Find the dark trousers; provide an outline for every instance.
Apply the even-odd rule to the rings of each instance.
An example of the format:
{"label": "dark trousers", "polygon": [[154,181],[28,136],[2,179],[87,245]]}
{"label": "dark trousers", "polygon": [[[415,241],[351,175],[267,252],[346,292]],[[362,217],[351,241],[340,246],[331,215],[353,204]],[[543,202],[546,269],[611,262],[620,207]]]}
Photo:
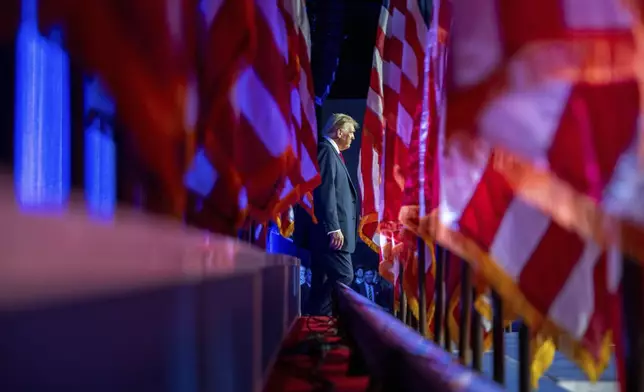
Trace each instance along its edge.
{"label": "dark trousers", "polygon": [[311,269],[312,275],[311,288],[309,300],[309,309],[311,315],[331,315],[332,311],[332,296],[338,282],[342,283],[349,286],[353,279],[353,271],[350,253],[342,251],[327,251],[321,252],[313,251],[311,254]]}

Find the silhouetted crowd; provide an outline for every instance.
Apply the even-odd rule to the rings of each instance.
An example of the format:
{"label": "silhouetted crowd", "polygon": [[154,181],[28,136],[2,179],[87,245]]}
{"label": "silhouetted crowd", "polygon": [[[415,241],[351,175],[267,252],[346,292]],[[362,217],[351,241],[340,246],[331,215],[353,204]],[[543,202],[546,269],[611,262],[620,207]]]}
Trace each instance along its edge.
{"label": "silhouetted crowd", "polygon": [[[359,266],[354,271],[354,279],[351,285],[352,289],[388,311],[388,312],[393,313],[394,294],[393,285],[385,279],[382,278],[376,269],[366,268]],[[310,268],[300,266],[300,273],[301,299],[301,306],[302,314],[309,314],[307,307],[310,293],[312,272]]]}

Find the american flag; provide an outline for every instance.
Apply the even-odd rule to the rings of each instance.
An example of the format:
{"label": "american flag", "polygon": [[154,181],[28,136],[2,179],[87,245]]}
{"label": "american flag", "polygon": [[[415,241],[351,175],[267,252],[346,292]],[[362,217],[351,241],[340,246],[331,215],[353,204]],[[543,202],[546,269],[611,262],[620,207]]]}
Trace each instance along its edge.
{"label": "american flag", "polygon": [[[315,186],[316,168],[314,164],[306,165],[302,144],[309,150],[315,139],[294,133],[291,102],[292,91],[288,71],[291,48],[284,15],[296,15],[300,28],[303,12],[296,4],[285,5],[277,1],[234,0],[164,0],[164,6],[145,0],[131,6],[120,0],[100,0],[80,6],[62,7],[51,19],[63,25],[71,53],[82,60],[89,70],[99,75],[114,98],[118,108],[150,173],[159,179],[164,200],[170,200],[168,212],[214,231],[232,233],[248,214],[259,221],[267,221],[289,206],[281,201],[288,182]],[[309,105],[299,103],[298,110],[311,119]]]}
{"label": "american flag", "polygon": [[[452,24],[451,1],[434,1],[428,44],[429,55],[426,59],[425,71],[428,75],[426,88],[423,94],[424,98],[420,126],[413,130],[408,156],[409,162],[406,175],[404,198],[399,216],[401,222],[412,234],[421,236],[429,246],[427,250],[424,276],[428,308],[428,319],[431,334],[434,310],[435,266],[434,242],[435,234],[420,228],[421,217],[436,216],[432,213],[438,207],[440,182],[438,176],[438,138],[441,125],[445,117],[446,90],[445,75],[447,60],[449,31]],[[458,334],[461,302],[460,297],[461,259],[448,253],[448,259],[444,262],[449,265],[446,278],[447,308],[446,319],[450,326],[453,343],[458,343]],[[410,299],[411,310],[417,312],[418,280],[417,255],[406,263],[403,282],[405,291]],[[491,306],[486,296],[477,295],[476,302],[478,311],[482,313],[484,319],[491,320]],[[484,324],[484,347],[491,347],[490,322]],[[407,242],[407,247],[415,251],[417,246],[414,238]]]}
{"label": "american flag", "polygon": [[[292,114],[292,130],[296,144],[292,146],[292,153],[289,164],[290,172],[281,196],[281,205],[290,206],[304,198],[312,199],[311,191],[320,183],[319,172],[316,159],[317,153],[317,125],[313,95],[313,80],[311,70],[311,43],[310,30],[306,8],[305,0],[280,0],[282,15],[284,19],[289,41],[288,77],[290,81],[290,99]],[[308,209],[308,203],[300,203],[310,214],[314,215],[312,208]],[[280,211],[289,210],[282,207]]]}
{"label": "american flag", "polygon": [[170,213],[179,218],[183,217],[185,202],[185,190],[182,181],[186,152],[191,151],[190,138],[185,137],[196,127],[197,88],[194,83],[195,24],[195,0],[144,0],[134,3],[118,0],[99,0],[90,2],[42,2],[42,11],[48,15],[48,22],[61,26],[65,36],[67,48],[71,56],[79,61],[89,73],[98,75],[117,104],[119,115],[127,129],[133,143],[147,170],[161,186],[166,203],[164,213]]}
{"label": "american flag", "polygon": [[[437,208],[439,183],[436,169],[438,133],[440,122],[444,117],[442,110],[444,108],[445,86],[443,82],[445,69],[444,64],[447,58],[447,38],[451,20],[450,1],[434,1],[428,41],[428,54],[425,60],[424,69],[427,76],[424,86],[422,108],[420,115],[420,125],[413,129],[408,155],[408,164],[406,173],[403,202],[399,214],[399,219],[403,226],[412,233],[423,238],[428,245],[426,253],[428,257],[425,264],[425,278],[427,301],[430,307],[427,315],[433,315],[435,257],[434,236],[423,235],[419,227],[420,217]],[[415,259],[413,265],[407,265],[403,282],[409,297],[414,298],[418,296],[418,269]],[[432,323],[432,318],[428,316],[428,322]]]}
{"label": "american flag", "polygon": [[228,214],[224,227],[238,227],[246,213],[258,222],[270,221],[299,199],[299,192],[306,192],[316,185],[317,167],[311,159],[311,150],[316,147],[314,110],[310,94],[310,76],[308,34],[305,9],[300,1],[224,1],[203,0],[202,7],[206,22],[207,39],[205,43],[204,95],[209,104],[202,106],[203,125],[202,148],[197,153],[195,161],[186,175],[186,184],[201,199],[198,207],[204,209],[203,220]]}
{"label": "american flag", "polygon": [[[223,170],[232,171],[230,180],[239,200],[239,209],[246,210],[260,222],[270,219],[285,182],[286,163],[292,141],[289,92],[286,71],[288,59],[288,42],[283,20],[276,2],[250,1],[213,1],[204,0],[202,4],[211,6],[206,13],[210,46],[206,53],[212,57],[211,67],[203,72],[214,73],[213,105],[204,106],[203,114],[211,119],[206,126],[206,132],[213,136],[207,140],[208,150],[213,152],[208,155],[219,173]],[[219,70],[213,65],[219,62],[229,66]],[[220,197],[211,193],[215,184],[211,185],[208,196]]]}
{"label": "american flag", "polygon": [[448,146],[461,139],[469,140],[474,145],[479,137],[497,147],[498,170],[503,173],[516,193],[529,203],[547,212],[559,224],[600,245],[617,245],[636,256],[643,256],[644,200],[638,196],[644,189],[644,170],[641,161],[642,129],[639,123],[642,101],[640,97],[641,79],[641,40],[636,32],[642,10],[627,8],[641,2],[614,0],[548,0],[544,2],[454,0],[455,25],[452,49],[452,88],[448,110],[446,142]]}
{"label": "american flag", "polygon": [[360,226],[362,239],[376,251],[382,241],[376,237],[384,233],[385,225],[388,232],[398,232],[398,211],[402,202],[407,155],[414,127],[417,127],[422,100],[423,86],[425,76],[424,63],[427,48],[428,16],[426,1],[411,1],[395,0],[382,5],[376,37],[370,86],[367,101],[367,109],[364,120],[364,131],[361,148],[359,178],[362,194],[362,221]]}
{"label": "american flag", "polygon": [[451,86],[448,98],[448,114],[444,148],[440,161],[441,199],[438,239],[473,263],[517,315],[579,364],[591,379],[596,379],[608,362],[612,333],[619,334],[612,309],[619,308],[619,284],[621,272],[620,246],[635,254],[642,254],[634,239],[641,238],[643,202],[637,195],[644,181],[637,159],[640,102],[636,61],[638,49],[633,14],[619,0],[551,0],[539,3],[524,1],[454,1],[454,25],[451,49]]}
{"label": "american flag", "polygon": [[359,227],[359,234],[362,240],[376,252],[380,251],[381,242],[377,233],[378,225],[378,213],[380,206],[380,157],[382,150],[382,137],[384,130],[384,114],[383,79],[384,73],[383,56],[390,14],[388,2],[384,2],[380,14],[378,27],[376,31],[376,35],[370,83],[367,99],[367,109],[365,114],[358,169],[358,179],[362,197],[361,204],[361,221]]}
{"label": "american flag", "polygon": [[[236,228],[243,224],[245,217],[242,211],[247,207],[248,202],[242,180],[235,166],[235,147],[238,142],[238,130],[241,118],[239,110],[233,110],[236,104],[233,100],[232,92],[239,78],[240,70],[251,62],[257,42],[257,33],[254,28],[255,16],[254,0],[227,1],[199,0],[199,16],[200,36],[198,37],[200,66],[198,70],[200,96],[198,133],[195,137],[198,146],[184,176],[185,185],[189,192],[189,202],[186,215],[188,223],[219,233],[234,234]],[[228,132],[224,137],[220,137],[218,131]],[[226,40],[219,39],[226,34]],[[243,29],[238,26],[250,26]]]}
{"label": "american flag", "polygon": [[553,339],[561,351],[569,355],[592,379],[596,379],[607,365],[610,355],[611,307],[619,307],[618,286],[609,272],[610,261],[621,256],[606,251],[596,244],[557,224],[545,213],[518,197],[501,174],[495,170],[493,153],[479,155],[474,163],[454,147],[443,158],[440,166],[442,193],[437,240],[473,264],[476,270],[502,297],[515,315],[520,315],[537,333]]}

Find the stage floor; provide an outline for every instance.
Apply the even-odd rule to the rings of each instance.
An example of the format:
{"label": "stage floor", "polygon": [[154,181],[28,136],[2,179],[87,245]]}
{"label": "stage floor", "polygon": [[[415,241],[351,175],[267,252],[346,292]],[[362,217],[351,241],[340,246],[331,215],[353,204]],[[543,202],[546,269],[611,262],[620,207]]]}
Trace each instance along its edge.
{"label": "stage floor", "polygon": [[[368,383],[368,377],[350,377],[346,375],[348,369],[349,351],[346,347],[340,347],[332,348],[326,355],[323,361],[319,361],[319,356],[304,353],[306,349],[305,341],[315,334],[324,334],[323,342],[331,344],[339,342],[339,338],[328,333],[333,326],[328,323],[329,319],[325,317],[301,317],[295,324],[289,335],[285,340],[280,354],[267,381],[264,392],[307,392],[322,387],[324,383],[333,384],[335,392],[361,392],[366,390]],[[312,346],[320,346],[313,342],[312,342]]]}
{"label": "stage floor", "polygon": [[[589,382],[581,371],[561,354],[557,353],[553,364],[540,381],[538,392],[617,392],[616,371],[613,360],[598,384],[593,385]],[[316,363],[310,356],[303,355],[283,355],[278,361],[268,381],[265,392],[300,392],[311,391],[315,388],[309,376]],[[325,361],[321,365],[319,375],[335,385],[335,392],[350,392],[365,391],[369,380],[365,377],[346,377],[346,373],[348,365],[348,351],[345,347],[329,351]],[[505,338],[506,348],[506,389],[511,392],[518,391],[518,333],[507,333]],[[328,329],[328,325],[317,318],[307,322],[307,318],[301,318],[295,325],[290,335],[285,342],[284,347],[292,347],[296,344],[305,340],[311,335]],[[484,354],[484,373],[492,377],[492,352]],[[332,342],[337,338],[327,337],[325,341]]]}
{"label": "stage floor", "polygon": [[[555,359],[552,365],[547,371],[545,376],[540,380],[539,391],[544,392],[563,392],[567,391],[582,392],[616,392],[618,388],[616,370],[614,360],[612,361],[600,380],[597,384],[591,384],[580,370],[560,353],[556,353]],[[506,385],[509,391],[518,391],[518,333],[508,333],[505,335],[506,353]],[[491,377],[492,371],[492,353],[486,353],[484,359],[484,372]]]}

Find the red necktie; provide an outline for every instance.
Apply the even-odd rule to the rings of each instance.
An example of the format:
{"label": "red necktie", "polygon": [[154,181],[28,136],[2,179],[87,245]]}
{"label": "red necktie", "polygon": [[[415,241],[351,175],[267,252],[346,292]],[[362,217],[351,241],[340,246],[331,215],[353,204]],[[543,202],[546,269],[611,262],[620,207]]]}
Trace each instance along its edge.
{"label": "red necktie", "polygon": [[342,162],[346,164],[345,160],[342,153],[340,151],[339,155],[342,161]]}

